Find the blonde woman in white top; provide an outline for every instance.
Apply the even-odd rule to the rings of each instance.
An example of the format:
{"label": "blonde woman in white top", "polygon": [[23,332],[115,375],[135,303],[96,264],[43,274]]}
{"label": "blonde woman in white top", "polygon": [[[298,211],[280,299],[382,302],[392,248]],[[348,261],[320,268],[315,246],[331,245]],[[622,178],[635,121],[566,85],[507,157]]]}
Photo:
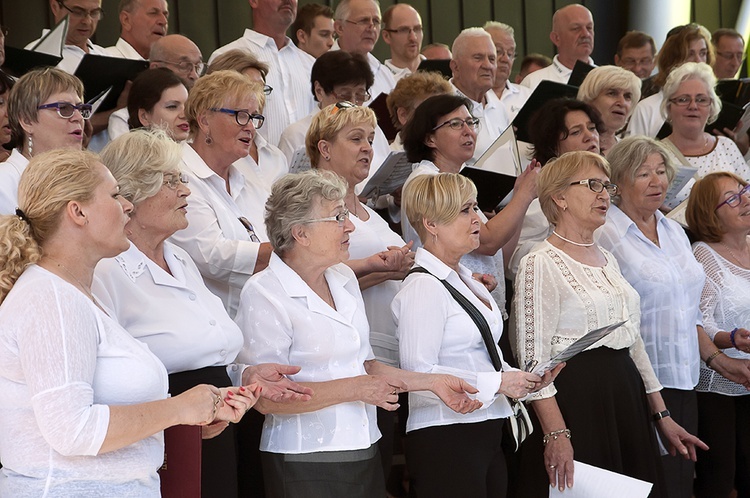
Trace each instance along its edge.
{"label": "blonde woman in white top", "polygon": [[[713,341],[713,352],[704,357],[705,362],[701,362],[698,386],[699,436],[709,444],[710,450],[701,454],[696,467],[695,496],[701,498],[709,496],[730,496],[733,489],[737,489],[738,496],[746,496],[750,491],[750,436],[745,429],[747,418],[750,414],[750,329],[750,246],[748,240],[750,233],[750,196],[746,181],[732,173],[722,172],[709,174],[694,185],[688,202],[687,219],[690,227],[698,241],[693,247],[694,254],[705,270],[706,280],[700,301],[705,332]],[[736,368],[728,373],[724,365],[728,363]]]}

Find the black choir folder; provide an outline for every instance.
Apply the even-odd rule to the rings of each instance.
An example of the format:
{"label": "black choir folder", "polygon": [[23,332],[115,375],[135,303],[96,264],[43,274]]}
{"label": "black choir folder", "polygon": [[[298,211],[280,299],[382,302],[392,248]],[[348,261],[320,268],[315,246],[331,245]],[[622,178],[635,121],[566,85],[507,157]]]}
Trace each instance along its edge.
{"label": "black choir folder", "polygon": [[466,166],[459,172],[473,181],[477,188],[477,202],[480,209],[484,212],[493,212],[498,206],[512,191],[517,177],[499,173],[495,171]]}
{"label": "black choir folder", "polygon": [[437,72],[443,75],[444,78],[448,79],[452,77],[452,71],[450,67],[450,59],[426,59],[421,61],[417,69],[418,71],[433,72]]}
{"label": "black choir folder", "polygon": [[574,86],[548,80],[543,80],[535,89],[514,119],[512,124],[516,129],[516,135],[518,140],[531,143],[530,135],[529,122],[536,111],[544,107],[549,101],[560,98],[571,98],[576,99],[578,88]]}
{"label": "black choir folder", "polygon": [[588,74],[590,72],[597,67],[587,63],[577,60],[570,76],[567,84],[573,86],[579,87],[583,82]]}
{"label": "black choir folder", "polygon": [[5,46],[5,61],[2,67],[4,71],[14,77],[19,78],[34,69],[46,67],[54,67],[62,61],[62,57],[47,54],[14,47]]}
{"label": "black choir folder", "polygon": [[76,70],[75,74],[84,84],[85,95],[84,100],[88,101],[112,87],[112,89],[97,110],[104,111],[115,108],[118,99],[128,80],[132,81],[138,74],[149,67],[149,62],[144,60],[132,60],[98,55],[86,54]]}

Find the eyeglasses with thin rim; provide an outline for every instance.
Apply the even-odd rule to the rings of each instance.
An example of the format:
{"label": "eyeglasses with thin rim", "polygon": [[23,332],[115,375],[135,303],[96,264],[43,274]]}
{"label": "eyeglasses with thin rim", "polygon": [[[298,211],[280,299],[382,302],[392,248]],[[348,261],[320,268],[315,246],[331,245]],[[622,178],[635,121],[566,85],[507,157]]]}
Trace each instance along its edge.
{"label": "eyeglasses with thin rim", "polygon": [[731,60],[733,59],[739,62],[743,61],[745,57],[745,53],[741,52],[718,52],[717,50],[716,55],[717,55],[727,60]]}
{"label": "eyeglasses with thin rim", "polygon": [[353,103],[357,105],[361,105],[367,101],[371,98],[371,94],[367,90],[363,93],[358,92],[353,94],[348,92],[338,93],[332,90],[332,94],[341,101],[346,102]]}
{"label": "eyeglasses with thin rim", "polygon": [[738,193],[732,195],[720,203],[716,206],[715,210],[717,210],[725,204],[731,207],[738,207],[741,203],[741,197],[744,195],[750,195],[750,184],[743,187]]}
{"label": "eyeglasses with thin rim", "polygon": [[705,95],[698,95],[694,97],[687,95],[682,95],[677,97],[669,99],[669,103],[670,102],[680,107],[684,107],[689,106],[691,102],[695,101],[696,105],[700,107],[708,107],[711,105],[712,101],[710,97]]}
{"label": "eyeglasses with thin rim", "polygon": [[88,10],[78,7],[71,8],[65,5],[61,0],[57,0],[57,3],[66,10],[68,11],[71,16],[75,18],[82,19],[89,17],[94,21],[100,21],[104,16],[104,11],[102,8],[98,8],[90,10]]}
{"label": "eyeglasses with thin rim", "polygon": [[203,75],[206,69],[206,64],[202,61],[197,63],[193,63],[188,61],[178,61],[154,60],[150,62],[154,62],[168,64],[176,67],[184,74],[190,74],[194,70],[199,77]]}
{"label": "eyeglasses with thin rim", "polygon": [[211,108],[210,111],[223,113],[233,115],[236,121],[239,126],[245,126],[252,121],[252,123],[255,129],[260,129],[263,125],[265,118],[263,115],[255,113],[250,113],[246,110],[238,110],[223,108]]}
{"label": "eyeglasses with thin rim", "polygon": [[616,196],[619,192],[619,187],[615,184],[607,182],[603,182],[597,179],[586,179],[577,181],[570,183],[571,186],[578,185],[585,185],[592,191],[596,193],[600,193],[605,190],[611,196]]}
{"label": "eyeglasses with thin rim", "polygon": [[268,96],[269,95],[272,93],[273,89],[270,85],[264,84],[263,87],[263,91],[264,95]]}
{"label": "eyeglasses with thin rim", "polygon": [[515,50],[506,50],[502,48],[496,48],[497,57],[498,59],[504,56],[507,56],[509,60],[510,59],[514,59],[516,55],[516,54]]}
{"label": "eyeglasses with thin rim", "polygon": [[344,19],[345,22],[355,25],[361,28],[366,28],[370,27],[381,28],[381,19],[375,17],[371,18],[367,17],[369,18],[364,18],[354,21],[348,19]]}
{"label": "eyeglasses with thin rim", "polygon": [[314,219],[304,221],[304,224],[308,224],[320,222],[332,222],[334,221],[338,223],[340,227],[343,227],[345,223],[349,218],[350,213],[348,209],[344,209],[343,211],[339,213],[334,216]]}
{"label": "eyeglasses with thin rim", "polygon": [[261,242],[256,233],[253,226],[248,219],[241,215],[238,219],[243,226],[246,230],[252,242],[261,243]]}
{"label": "eyeglasses with thin rim", "polygon": [[189,177],[184,173],[165,173],[163,176],[163,185],[167,186],[170,190],[176,190],[180,184],[185,185],[189,184]]}
{"label": "eyeglasses with thin rim", "polygon": [[465,119],[458,118],[454,118],[450,120],[444,122],[434,127],[431,131],[435,131],[444,126],[449,126],[451,129],[458,130],[462,129],[464,125],[468,126],[469,128],[473,130],[477,129],[480,125],[480,119],[478,118],[470,117]]}
{"label": "eyeglasses with thin rim", "polygon": [[67,102],[54,102],[52,103],[44,104],[37,107],[38,110],[47,109],[56,109],[58,114],[61,118],[68,119],[74,116],[75,110],[79,111],[83,119],[87,120],[91,117],[92,111],[92,105],[84,103],[74,104]]}
{"label": "eyeglasses with thin rim", "polygon": [[383,28],[383,32],[384,31],[402,36],[408,36],[413,32],[417,37],[423,33],[423,26],[418,25],[413,27],[405,26],[395,29]]}

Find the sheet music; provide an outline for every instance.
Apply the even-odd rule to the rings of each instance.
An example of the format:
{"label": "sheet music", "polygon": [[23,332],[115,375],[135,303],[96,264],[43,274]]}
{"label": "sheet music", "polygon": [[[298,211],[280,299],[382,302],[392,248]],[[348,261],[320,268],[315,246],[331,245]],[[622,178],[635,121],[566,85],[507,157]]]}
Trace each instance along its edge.
{"label": "sheet music", "polygon": [[689,191],[683,195],[680,194],[689,186],[692,187],[694,176],[699,169],[688,165],[676,164],[676,174],[667,191],[663,205],[666,211],[673,209],[688,196]]}
{"label": "sheet music", "polygon": [[369,180],[360,193],[360,197],[375,198],[392,193],[402,186],[412,171],[414,165],[407,159],[405,151],[392,151],[380,167]]}
{"label": "sheet music", "polygon": [[292,157],[289,169],[289,173],[300,173],[311,169],[311,162],[308,156],[307,156],[305,147],[303,146],[295,151]]}
{"label": "sheet music", "polygon": [[509,125],[493,143],[472,166],[476,168],[484,169],[515,177],[519,176],[522,171],[522,165],[515,133],[512,125]]}
{"label": "sheet music", "polygon": [[572,488],[567,488],[562,492],[556,487],[550,487],[549,498],[556,498],[647,498],[653,486],[651,483],[590,465],[574,460],[574,484]]}
{"label": "sheet music", "polygon": [[67,14],[61,21],[44,36],[32,47],[30,49],[31,51],[43,53],[58,57],[62,57],[63,50],[68,30],[69,20]]}

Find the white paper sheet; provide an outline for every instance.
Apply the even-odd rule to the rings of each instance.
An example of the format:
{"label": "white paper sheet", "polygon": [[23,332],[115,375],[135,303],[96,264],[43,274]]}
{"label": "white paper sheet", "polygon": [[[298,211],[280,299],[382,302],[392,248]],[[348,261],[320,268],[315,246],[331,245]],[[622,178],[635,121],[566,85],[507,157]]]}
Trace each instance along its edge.
{"label": "white paper sheet", "polygon": [[549,498],[646,498],[654,484],[589,465],[578,461],[574,461],[574,486],[562,492],[557,488],[550,487]]}

